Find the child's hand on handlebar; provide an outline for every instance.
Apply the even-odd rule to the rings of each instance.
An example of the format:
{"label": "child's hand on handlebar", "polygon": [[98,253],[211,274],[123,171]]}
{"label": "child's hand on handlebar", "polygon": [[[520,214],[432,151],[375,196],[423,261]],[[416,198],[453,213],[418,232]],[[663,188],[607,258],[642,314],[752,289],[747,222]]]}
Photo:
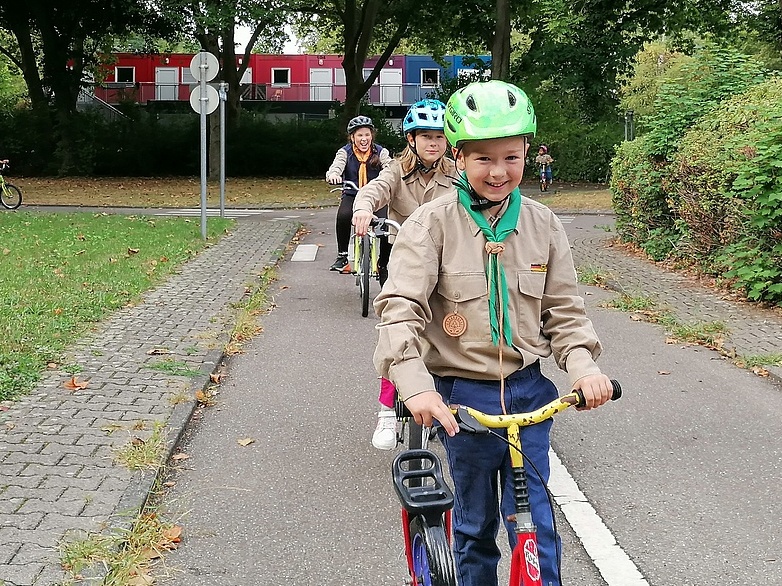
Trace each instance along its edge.
{"label": "child's hand on handlebar", "polygon": [[413,415],[417,423],[427,427],[432,427],[434,418],[438,421],[442,427],[449,436],[453,436],[460,431],[455,418],[449,407],[442,401],[442,397],[437,391],[431,390],[413,396],[405,400],[405,404],[408,409]]}
{"label": "child's hand on handlebar", "polygon": [[574,390],[581,390],[587,405],[583,407],[578,407],[579,410],[589,410],[600,406],[610,400],[613,394],[613,387],[610,378],[603,374],[595,374],[586,376],[578,379],[574,385]]}
{"label": "child's hand on handlebar", "polygon": [[352,217],[352,223],[355,229],[355,233],[359,236],[365,235],[368,231],[371,222],[375,216],[370,212],[363,210],[356,210]]}
{"label": "child's hand on handlebar", "polygon": [[326,182],[332,185],[336,185],[342,183],[342,177],[339,175],[333,174],[326,176]]}

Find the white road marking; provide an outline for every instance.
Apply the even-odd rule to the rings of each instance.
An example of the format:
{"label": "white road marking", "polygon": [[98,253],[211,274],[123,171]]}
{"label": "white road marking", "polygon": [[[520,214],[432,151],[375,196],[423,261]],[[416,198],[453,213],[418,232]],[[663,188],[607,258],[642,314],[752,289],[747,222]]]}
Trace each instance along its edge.
{"label": "white road marking", "polygon": [[291,261],[298,262],[314,261],[316,257],[319,247],[318,245],[310,244],[299,244],[291,258]]}
{"label": "white road marking", "polygon": [[[225,217],[230,218],[237,218],[261,215],[276,214],[281,214],[285,210],[265,209],[253,209],[225,208]],[[183,216],[191,217],[192,216],[200,217],[201,213],[200,208],[186,208],[182,209],[171,209],[160,212],[160,215]],[[218,217],[220,212],[218,208],[207,208],[206,213],[207,217]],[[277,219],[292,219],[300,217],[299,215],[280,215]]]}
{"label": "white road marking", "polygon": [[573,222],[575,218],[576,217],[570,216],[558,216],[559,219],[562,224],[568,224]]}
{"label": "white road marking", "polygon": [[568,522],[571,526],[608,586],[649,586],[649,584],[629,557],[617,543],[613,535],[584,495],[555,452],[552,449],[549,453],[551,472],[548,486]]}

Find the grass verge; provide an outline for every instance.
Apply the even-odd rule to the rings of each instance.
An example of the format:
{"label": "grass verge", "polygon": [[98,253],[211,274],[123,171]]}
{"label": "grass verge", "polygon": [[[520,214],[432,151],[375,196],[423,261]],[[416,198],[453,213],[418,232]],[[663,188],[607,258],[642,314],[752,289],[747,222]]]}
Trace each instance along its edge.
{"label": "grass verge", "polygon": [[131,586],[150,585],[155,582],[151,574],[152,567],[162,559],[162,553],[176,548],[181,540],[182,527],[159,518],[155,512],[145,512],[135,519],[129,530],[116,528],[102,533],[88,534],[79,539],[69,539],[60,543],[60,561],[68,577],[64,584],[69,585],[83,582],[82,572],[94,566],[102,566],[107,572],[106,578],[100,582],[103,586]]}
{"label": "grass verge", "polygon": [[277,267],[267,267],[262,273],[258,282],[247,287],[247,295],[234,308],[236,312],[234,326],[225,350],[226,354],[233,355],[241,352],[244,343],[262,331],[262,328],[258,322],[258,315],[268,308],[269,303],[268,288],[277,278]]}
{"label": "grass verge", "polygon": [[210,217],[207,242],[202,241],[199,223],[188,219],[76,213],[72,214],[48,214],[16,212],[0,215],[0,400],[10,399],[33,388],[47,364],[58,362],[65,347],[114,310],[133,304],[143,292],[160,282],[206,246],[214,242],[234,223],[230,220]]}

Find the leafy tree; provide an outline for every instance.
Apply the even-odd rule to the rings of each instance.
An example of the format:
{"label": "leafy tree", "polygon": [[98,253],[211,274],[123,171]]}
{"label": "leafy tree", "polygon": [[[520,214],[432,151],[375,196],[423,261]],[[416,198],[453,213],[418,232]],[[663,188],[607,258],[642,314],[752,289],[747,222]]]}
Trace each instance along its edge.
{"label": "leafy tree", "polygon": [[98,61],[98,55],[106,50],[106,44],[113,36],[122,36],[133,30],[141,30],[157,26],[160,22],[152,6],[144,0],[111,0],[107,2],[96,0],[26,0],[22,2],[3,2],[0,6],[0,27],[12,33],[16,46],[5,46],[0,50],[14,62],[23,73],[32,105],[36,110],[44,111],[52,101],[61,157],[60,172],[68,172],[77,167],[75,143],[76,125],[74,121],[78,96],[85,78]]}
{"label": "leafy tree", "polygon": [[530,50],[513,67],[513,76],[552,80],[565,91],[576,90],[580,94],[582,109],[587,116],[597,119],[614,113],[619,76],[627,70],[634,57],[646,42],[666,33],[673,41],[687,42],[687,38],[681,35],[689,31],[717,32],[724,35],[735,27],[734,18],[742,4],[736,0],[689,0],[673,3],[661,0],[584,0],[574,3],[563,0],[549,0],[533,4],[521,18],[532,39]]}

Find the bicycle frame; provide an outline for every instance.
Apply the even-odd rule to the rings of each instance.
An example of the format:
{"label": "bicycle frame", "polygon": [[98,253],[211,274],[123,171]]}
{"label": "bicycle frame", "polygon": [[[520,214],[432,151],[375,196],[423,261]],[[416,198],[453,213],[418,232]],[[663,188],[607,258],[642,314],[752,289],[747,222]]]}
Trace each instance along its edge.
{"label": "bicycle frame", "polygon": [[[519,414],[497,415],[487,415],[470,407],[460,406],[452,406],[452,410],[455,414],[461,428],[474,433],[488,433],[488,429],[506,429],[514,480],[515,518],[508,519],[514,522],[517,539],[511,558],[509,586],[542,586],[537,544],[537,529],[532,519],[531,507],[528,496],[527,478],[523,460],[520,428],[543,422],[572,406],[581,406],[585,404],[584,398],[580,391],[573,391],[532,412]],[[621,388],[618,382],[611,380],[614,391],[611,399],[615,400],[621,397]]]}
{"label": "bicycle frame", "polygon": [[[456,585],[455,568],[450,548],[452,493],[443,480],[439,458],[427,449],[404,451],[397,456],[392,465],[392,475],[395,489],[403,508],[402,516],[406,558],[412,586],[435,584]],[[515,515],[509,519],[515,526],[517,541],[511,555],[509,585],[514,586],[543,586],[537,544],[537,528],[533,522],[527,487],[527,478],[523,460],[520,429],[524,427],[543,422],[572,406],[584,406],[585,402],[582,391],[573,391],[532,412],[502,415],[488,415],[467,406],[450,405],[462,432],[470,433],[490,433],[490,429],[506,429],[514,483]],[[417,550],[413,526],[420,535],[420,518],[425,520],[424,529],[433,528],[435,547],[420,547],[420,537]],[[397,404],[397,416],[401,418],[413,416],[400,400]],[[622,391],[619,382],[612,380],[613,391],[612,400],[620,399]],[[432,560],[425,559],[421,562],[419,555],[432,556]],[[416,569],[429,574],[422,576],[416,575]]]}

